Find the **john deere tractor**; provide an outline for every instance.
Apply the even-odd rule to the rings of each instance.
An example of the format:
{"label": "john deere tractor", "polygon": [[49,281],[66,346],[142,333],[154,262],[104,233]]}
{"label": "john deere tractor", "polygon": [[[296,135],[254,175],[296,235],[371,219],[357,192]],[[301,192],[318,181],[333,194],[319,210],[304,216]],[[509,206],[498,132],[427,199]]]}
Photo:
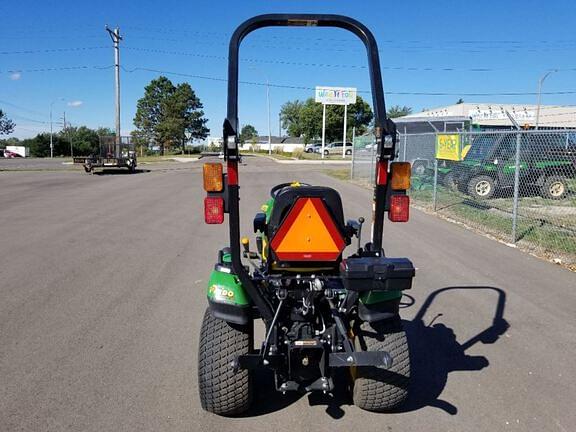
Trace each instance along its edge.
{"label": "john deere tractor", "polygon": [[[253,372],[264,367],[273,371],[278,392],[332,392],[336,384],[335,375],[340,369],[347,378],[354,402],[360,408],[373,411],[386,411],[398,408],[407,398],[410,378],[409,344],[399,315],[399,306],[403,290],[411,288],[415,270],[410,259],[386,257],[383,247],[383,225],[385,214],[391,222],[406,222],[409,217],[410,164],[392,162],[395,153],[396,127],[386,116],[377,43],[369,29],[351,18],[333,15],[278,14],[257,16],[241,24],[232,35],[229,47],[228,82],[228,105],[223,134],[225,167],[220,163],[206,163],[203,168],[204,189],[208,192],[204,202],[205,220],[209,224],[229,223],[229,243],[220,250],[207,287],[208,306],[203,319],[199,345],[198,373],[200,398],[204,410],[221,415],[237,415],[249,409],[254,391]],[[239,46],[244,37],[256,29],[271,26],[303,26],[336,27],[351,31],[363,41],[367,49],[373,99],[377,151],[371,236],[367,244],[360,243],[364,218],[345,221],[341,195],[331,187],[295,182],[272,186],[269,197],[254,218],[255,250],[251,250],[249,238],[241,238],[239,216],[239,179],[238,64]],[[263,320],[266,335],[254,345],[254,320]],[[346,246],[351,245],[356,236],[358,244],[350,255],[344,256]]]}

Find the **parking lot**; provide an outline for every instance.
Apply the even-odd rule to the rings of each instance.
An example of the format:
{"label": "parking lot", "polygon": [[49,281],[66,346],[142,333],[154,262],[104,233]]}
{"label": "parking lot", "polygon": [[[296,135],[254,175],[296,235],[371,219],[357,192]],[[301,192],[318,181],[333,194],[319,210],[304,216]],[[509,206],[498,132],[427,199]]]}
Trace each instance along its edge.
{"label": "parking lot", "polygon": [[[333,395],[282,395],[274,391],[270,375],[258,374],[254,409],[242,418],[226,419],[202,412],[197,393],[196,360],[200,324],[206,304],[206,283],[219,249],[227,243],[226,226],[206,226],[203,221],[201,162],[156,164],[137,174],[87,175],[52,161],[36,167],[30,159],[30,171],[0,172],[0,407],[0,430],[87,431],[268,431],[275,430],[332,431],[337,418],[339,430],[386,431],[569,431],[576,422],[574,407],[575,346],[576,274],[414,209],[409,224],[385,224],[385,247],[388,255],[409,256],[418,268],[415,285],[404,298],[403,313],[412,351],[413,383],[408,405],[399,413],[375,414],[356,409],[343,389]],[[247,157],[240,173],[243,234],[251,234],[252,218],[273,184],[295,180],[334,186],[341,193],[347,218],[371,215],[371,191],[310,170],[310,166],[278,164],[265,158]],[[0,169],[13,162],[0,160]]]}

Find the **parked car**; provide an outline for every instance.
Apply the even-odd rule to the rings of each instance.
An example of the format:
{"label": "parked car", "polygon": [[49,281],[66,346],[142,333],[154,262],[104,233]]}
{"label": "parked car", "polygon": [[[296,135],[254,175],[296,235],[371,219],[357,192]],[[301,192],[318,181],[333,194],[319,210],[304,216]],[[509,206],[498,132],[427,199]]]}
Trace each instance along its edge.
{"label": "parked car", "polygon": [[[335,155],[342,155],[343,146],[343,142],[334,142],[325,146],[324,153],[326,155],[334,154]],[[351,142],[347,142],[346,145],[345,155],[351,155],[353,146]],[[319,149],[318,153],[321,150]]]}
{"label": "parked car", "polygon": [[307,144],[305,147],[305,152],[308,153],[315,153],[313,152],[320,153],[321,143],[310,143],[312,144]]}

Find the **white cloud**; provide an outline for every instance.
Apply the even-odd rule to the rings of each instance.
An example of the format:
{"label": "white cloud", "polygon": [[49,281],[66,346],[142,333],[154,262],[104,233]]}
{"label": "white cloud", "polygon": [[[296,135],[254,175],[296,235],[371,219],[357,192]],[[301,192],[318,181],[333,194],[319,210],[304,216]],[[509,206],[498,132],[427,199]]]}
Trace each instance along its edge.
{"label": "white cloud", "polygon": [[14,81],[19,80],[21,77],[21,73],[19,72],[14,72],[10,74],[10,79]]}
{"label": "white cloud", "polygon": [[78,107],[82,105],[83,103],[83,101],[77,100],[75,101],[71,101],[67,103],[68,106],[73,107]]}

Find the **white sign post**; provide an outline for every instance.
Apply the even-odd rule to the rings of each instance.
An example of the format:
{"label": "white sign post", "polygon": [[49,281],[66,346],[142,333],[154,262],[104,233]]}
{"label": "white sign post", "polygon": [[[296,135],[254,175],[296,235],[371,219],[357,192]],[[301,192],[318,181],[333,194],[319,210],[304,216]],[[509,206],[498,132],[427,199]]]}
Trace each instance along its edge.
{"label": "white sign post", "polygon": [[357,88],[330,87],[316,86],[315,93],[315,101],[323,104],[322,146],[321,151],[321,157],[324,158],[325,144],[326,105],[344,105],[344,122],[343,145],[343,158],[345,157],[346,147],[346,134],[347,112],[347,105],[350,104],[355,103],[357,98]]}

